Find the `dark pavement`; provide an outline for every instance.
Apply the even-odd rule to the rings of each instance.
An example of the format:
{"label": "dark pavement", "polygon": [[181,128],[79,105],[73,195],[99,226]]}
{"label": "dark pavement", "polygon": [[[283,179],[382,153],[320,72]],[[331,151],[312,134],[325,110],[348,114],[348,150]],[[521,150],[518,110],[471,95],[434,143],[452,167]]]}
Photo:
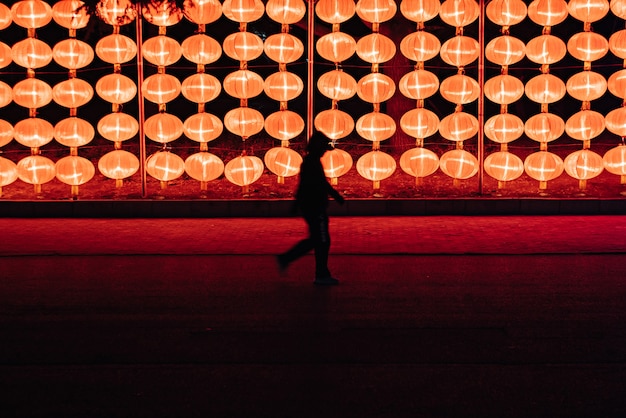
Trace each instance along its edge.
{"label": "dark pavement", "polygon": [[342,284],[329,289],[312,286],[312,255],[296,262],[285,277],[278,275],[273,255],[284,250],[304,235],[304,223],[297,218],[145,219],[0,219],[0,417],[626,417],[626,216],[536,216],[434,217],[332,217],[331,268]]}

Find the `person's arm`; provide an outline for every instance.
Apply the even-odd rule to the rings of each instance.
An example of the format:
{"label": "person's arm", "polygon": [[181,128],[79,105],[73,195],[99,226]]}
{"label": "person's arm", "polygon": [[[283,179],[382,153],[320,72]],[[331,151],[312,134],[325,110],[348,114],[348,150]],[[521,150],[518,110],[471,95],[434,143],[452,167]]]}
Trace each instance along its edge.
{"label": "person's arm", "polygon": [[335,189],[332,186],[325,178],[326,182],[326,185],[328,193],[328,194],[341,204],[345,203],[345,198]]}

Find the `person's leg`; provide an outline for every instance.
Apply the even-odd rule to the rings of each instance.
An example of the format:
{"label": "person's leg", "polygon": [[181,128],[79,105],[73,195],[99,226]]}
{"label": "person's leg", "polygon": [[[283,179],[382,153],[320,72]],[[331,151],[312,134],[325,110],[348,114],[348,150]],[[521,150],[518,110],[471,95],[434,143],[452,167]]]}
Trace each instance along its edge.
{"label": "person's leg", "polygon": [[309,232],[309,236],[295,244],[293,247],[286,252],[278,256],[278,261],[282,270],[285,268],[292,262],[303,256],[314,248],[314,242],[313,237],[316,226],[315,217],[304,215],[304,220],[306,221]]}
{"label": "person's leg", "polygon": [[331,243],[329,231],[329,221],[327,213],[323,212],[315,215],[314,229],[311,236],[314,245],[316,265],[316,269],[315,278],[327,278],[332,276],[328,268],[328,260],[330,245]]}

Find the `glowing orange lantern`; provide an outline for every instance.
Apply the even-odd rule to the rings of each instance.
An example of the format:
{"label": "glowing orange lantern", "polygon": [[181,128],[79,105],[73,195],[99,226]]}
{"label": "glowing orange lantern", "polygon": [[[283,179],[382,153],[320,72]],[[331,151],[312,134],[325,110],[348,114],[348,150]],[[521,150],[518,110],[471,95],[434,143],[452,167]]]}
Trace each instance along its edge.
{"label": "glowing orange lantern", "polygon": [[580,188],[584,189],[586,185],[585,181],[596,177],[601,174],[604,168],[603,160],[601,156],[588,149],[583,149],[569,154],[565,159],[564,164],[564,168],[567,174],[580,181]]}
{"label": "glowing orange lantern", "polygon": [[478,58],[480,50],[480,46],[476,40],[470,37],[464,36],[455,36],[442,44],[440,51],[440,55],[443,61],[450,65],[457,67],[467,66]]}
{"label": "glowing orange lantern", "polygon": [[259,157],[243,155],[230,160],[225,166],[224,173],[226,178],[232,183],[242,187],[245,194],[249,191],[249,185],[253,183],[259,179],[263,173],[264,167],[262,160]]}
{"label": "glowing orange lantern", "polygon": [[56,63],[66,68],[73,70],[85,67],[93,61],[94,57],[94,51],[89,44],[74,38],[70,38],[59,42],[54,47],[52,51],[52,57]]}
{"label": "glowing orange lantern", "polygon": [[77,196],[78,192],[77,187],[86,183],[92,179],[95,173],[95,167],[88,159],[78,156],[68,156],[60,159],[56,164],[56,178],[63,183],[72,186],[72,194]]}
{"label": "glowing orange lantern", "polygon": [[9,27],[12,22],[12,18],[11,11],[4,3],[0,3],[0,30],[7,29],[5,28]]}
{"label": "glowing orange lantern", "polygon": [[303,82],[300,77],[293,73],[285,71],[281,71],[270,75],[265,79],[264,86],[264,90],[268,97],[276,101],[285,102],[297,98],[302,92],[304,88]]}
{"label": "glowing orange lantern", "polygon": [[86,120],[75,117],[69,117],[58,122],[54,128],[54,137],[56,141],[65,146],[72,147],[78,147],[83,146],[92,141],[95,135],[95,131],[92,125],[88,122]]}
{"label": "glowing orange lantern", "polygon": [[6,106],[12,102],[13,100],[13,89],[7,84],[1,81],[0,82],[0,108]]}
{"label": "glowing orange lantern", "polygon": [[446,0],[441,5],[439,13],[442,20],[449,25],[456,27],[463,27],[469,25],[477,19],[480,13],[480,9],[477,3],[473,0]]}
{"label": "glowing orange lantern", "polygon": [[52,99],[59,105],[69,108],[77,108],[86,104],[93,98],[94,93],[93,89],[89,83],[83,80],[75,78],[65,80],[55,85],[52,90]]}
{"label": "glowing orange lantern", "polygon": [[537,24],[543,26],[554,26],[564,21],[568,15],[567,4],[565,0],[533,0],[528,7],[528,15],[531,20]]}
{"label": "glowing orange lantern", "polygon": [[605,124],[607,129],[611,132],[617,135],[622,137],[626,137],[626,107],[621,107],[611,111],[606,115],[605,120]]}
{"label": "glowing orange lantern", "polygon": [[412,137],[419,139],[425,138],[434,134],[438,131],[440,121],[437,115],[433,112],[424,108],[416,108],[410,110],[403,115],[400,121],[401,128],[404,132]]}
{"label": "glowing orange lantern", "polygon": [[197,73],[188,77],[183,81],[181,89],[183,96],[194,103],[205,103],[213,100],[218,97],[221,91],[221,85],[218,79],[210,74],[202,73]]}
{"label": "glowing orange lantern", "polygon": [[159,151],[147,157],[146,164],[146,170],[149,175],[161,182],[161,187],[165,188],[168,182],[176,179],[184,173],[184,162],[181,157],[168,151]]}
{"label": "glowing orange lantern", "polygon": [[487,98],[492,101],[499,104],[511,104],[520,99],[524,94],[524,85],[518,78],[508,75],[499,75],[486,81],[484,87],[484,93]]}
{"label": "glowing orange lantern", "polygon": [[609,39],[609,48],[612,53],[618,57],[622,59],[626,59],[626,29],[623,29],[612,34]]}
{"label": "glowing orange lantern", "polygon": [[6,67],[12,63],[11,48],[6,44],[2,42],[0,42],[0,69]]}
{"label": "glowing orange lantern", "polygon": [[565,131],[569,137],[582,141],[588,141],[600,135],[605,130],[605,120],[603,115],[598,112],[590,110],[584,110],[576,113],[567,120],[565,126]]}
{"label": "glowing orange lantern", "polygon": [[420,183],[422,178],[426,177],[434,173],[439,168],[439,159],[435,153],[427,149],[419,147],[416,147],[408,150],[401,155],[400,164],[401,169],[406,173],[416,178],[416,184]]}
{"label": "glowing orange lantern", "polygon": [[231,96],[241,99],[256,97],[263,92],[264,82],[262,77],[256,73],[249,70],[237,70],[227,75],[223,82],[224,90]]}
{"label": "glowing orange lantern", "polygon": [[157,66],[168,66],[177,62],[182,56],[182,46],[174,39],[164,35],[160,35],[148,39],[143,43],[142,56],[149,62]]}
{"label": "glowing orange lantern", "polygon": [[622,144],[618,146],[607,151],[603,157],[603,161],[604,167],[607,171],[613,174],[621,176],[621,183],[626,185],[626,145]]}
{"label": "glowing orange lantern", "polygon": [[355,11],[359,17],[365,21],[375,23],[381,23],[390,20],[395,14],[397,10],[397,6],[394,0],[359,0],[356,5]]}
{"label": "glowing orange lantern", "polygon": [[267,56],[274,61],[281,63],[289,63],[294,62],[300,58],[304,52],[304,44],[296,37],[288,33],[273,34],[266,38],[264,45],[264,50]]}
{"label": "glowing orange lantern", "polygon": [[115,142],[122,142],[131,139],[138,133],[139,125],[136,119],[130,115],[117,112],[106,115],[98,121],[97,130],[105,139]]}
{"label": "glowing orange lantern", "polygon": [[273,20],[282,24],[294,24],[300,21],[306,13],[306,4],[301,0],[269,0],[265,7],[267,15]]}
{"label": "glowing orange lantern", "polygon": [[159,2],[145,2],[142,9],[143,18],[150,23],[161,27],[165,27],[174,25],[182,20],[183,14],[182,10],[177,7],[174,2],[168,0],[164,0]]}
{"label": "glowing orange lantern", "polygon": [[547,151],[540,151],[529,155],[525,160],[524,163],[525,172],[532,178],[540,182],[540,189],[546,189],[548,181],[558,178],[563,173],[563,160],[557,155]]}
{"label": "glowing orange lantern", "polygon": [[583,61],[594,61],[604,57],[609,50],[609,43],[602,35],[592,32],[580,32],[582,33],[577,33],[570,37],[567,43],[567,49],[572,56],[577,59]]}
{"label": "glowing orange lantern", "polygon": [[95,52],[100,59],[111,64],[119,64],[127,62],[134,58],[137,53],[137,46],[135,42],[126,36],[119,34],[111,34],[100,39],[96,45]]}
{"label": "glowing orange lantern", "polygon": [[263,16],[265,9],[263,2],[259,0],[224,0],[222,7],[223,14],[229,19],[238,22],[249,23],[258,20]]}
{"label": "glowing orange lantern", "polygon": [[487,17],[493,22],[500,26],[508,27],[520,23],[527,16],[527,7],[522,0],[493,0],[487,5],[486,10]]}
{"label": "glowing orange lantern", "polygon": [[228,111],[224,117],[224,124],[228,130],[236,135],[240,136],[244,139],[246,139],[253,135],[258,133],[263,129],[264,123],[263,115],[255,109],[244,107],[240,107]]}
{"label": "glowing orange lantern", "polygon": [[570,95],[578,100],[585,101],[590,101],[602,97],[607,89],[607,82],[601,74],[591,71],[584,71],[573,75],[567,80],[566,87],[567,91]]}
{"label": "glowing orange lantern", "polygon": [[570,0],[567,6],[567,9],[570,15],[583,22],[595,22],[603,18],[609,12],[609,2],[606,0]]}
{"label": "glowing orange lantern", "polygon": [[218,20],[222,14],[222,6],[219,0],[185,0],[183,4],[183,10],[184,16],[192,22],[201,25],[209,24]]}
{"label": "glowing orange lantern", "polygon": [[121,74],[108,74],[99,79],[96,85],[96,91],[101,98],[108,102],[115,104],[123,104],[133,99],[137,92],[137,87],[133,80]]}
{"label": "glowing orange lantern", "polygon": [[440,7],[440,0],[402,0],[400,4],[400,10],[404,17],[414,22],[425,22],[432,19],[438,15]]}
{"label": "glowing orange lantern", "polygon": [[207,113],[199,113],[192,115],[185,120],[183,127],[185,135],[196,142],[204,143],[209,142],[219,137],[223,131],[223,125],[221,121],[217,116]]}
{"label": "glowing orange lantern", "polygon": [[372,112],[364,115],[359,118],[356,123],[356,129],[360,136],[369,141],[378,142],[388,139],[396,132],[396,124],[392,117],[386,114],[378,112]]}
{"label": "glowing orange lantern", "polygon": [[546,65],[553,64],[563,59],[567,52],[567,48],[565,42],[559,38],[553,35],[546,34],[534,38],[529,41],[526,46],[526,56],[533,62]]}
{"label": "glowing orange lantern", "polygon": [[183,123],[177,116],[164,112],[162,113],[158,113],[149,117],[145,122],[145,134],[152,140],[161,143],[168,143],[177,139],[182,135],[184,130]]}
{"label": "glowing orange lantern", "polygon": [[613,13],[614,14],[622,19],[626,19],[626,1],[622,0],[612,0],[610,3],[610,8]]}
{"label": "glowing orange lantern", "polygon": [[439,89],[443,98],[451,102],[458,104],[467,104],[477,100],[480,93],[480,88],[477,82],[472,78],[462,74],[456,74],[445,79],[441,83]]}
{"label": "glowing orange lantern", "polygon": [[107,24],[114,26],[120,26],[128,24],[135,20],[137,16],[137,12],[131,0],[101,0],[96,7],[96,15]]}
{"label": "glowing orange lantern", "polygon": [[485,48],[485,57],[490,61],[502,66],[507,66],[512,65],[522,60],[526,53],[526,45],[520,40],[511,36],[499,36],[490,41]]}
{"label": "glowing orange lantern", "polygon": [[12,5],[11,10],[13,21],[20,26],[29,29],[33,29],[40,28],[48,24],[52,19],[52,7],[47,3],[40,0],[26,0],[22,1],[18,1]]}
{"label": "glowing orange lantern", "polygon": [[356,8],[355,4],[353,0],[319,0],[316,5],[315,10],[316,15],[322,20],[327,23],[334,24],[338,24],[347,21],[355,14]]}
{"label": "glowing orange lantern", "polygon": [[264,126],[267,133],[274,138],[284,141],[287,141],[299,135],[305,129],[305,123],[302,117],[298,113],[288,110],[282,110],[271,114],[266,118]]}
{"label": "glowing orange lantern", "polygon": [[478,159],[470,153],[464,150],[458,149],[454,149],[443,154],[440,159],[440,169],[447,175],[455,180],[455,181],[468,179],[474,176],[478,171]]}
{"label": "glowing orange lantern", "polygon": [[10,160],[0,157],[0,198],[2,195],[2,187],[9,185],[16,181],[18,177],[17,165]]}
{"label": "glowing orange lantern", "polygon": [[249,61],[258,58],[263,52],[263,42],[260,37],[250,32],[243,31],[228,35],[223,42],[223,47],[224,53],[231,58],[240,61]]}
{"label": "glowing orange lantern", "polygon": [[13,100],[19,105],[30,109],[34,109],[42,107],[50,103],[52,99],[52,88],[45,82],[41,80],[33,78],[28,78],[15,84],[13,88]]}
{"label": "glowing orange lantern", "polygon": [[[185,172],[192,178],[203,183],[205,183],[216,179],[221,176],[224,171],[224,164],[220,158],[213,154],[206,152],[200,152],[189,156],[185,161]],[[203,191],[207,188],[203,185]]]}
{"label": "glowing orange lantern", "polygon": [[316,49],[322,58],[332,62],[339,62],[349,59],[356,51],[356,42],[352,36],[342,32],[332,32],[321,37],[316,44]]}
{"label": "glowing orange lantern", "polygon": [[380,182],[389,177],[395,172],[396,166],[395,160],[389,155],[381,151],[375,150],[367,153],[359,158],[356,165],[357,171],[361,176],[373,182],[373,187],[375,190],[380,188]]}
{"label": "glowing orange lantern", "polygon": [[333,100],[345,100],[355,96],[357,89],[357,81],[349,74],[340,70],[333,70],[323,74],[318,78],[317,85],[320,92],[325,96]]}
{"label": "glowing orange lantern", "polygon": [[23,182],[34,185],[36,194],[41,192],[41,185],[45,184],[54,179],[56,174],[55,165],[53,161],[40,155],[30,155],[20,160],[17,165],[18,177]]}
{"label": "glowing orange lantern", "polygon": [[0,148],[10,143],[14,136],[14,129],[12,125],[7,121],[0,119]]}
{"label": "glowing orange lantern", "polygon": [[359,39],[356,46],[356,53],[361,59],[369,63],[378,64],[386,62],[392,59],[396,52],[396,48],[394,42],[389,38],[379,33],[372,33]]}
{"label": "glowing orange lantern", "polygon": [[314,120],[314,124],[315,128],[323,133],[332,140],[335,140],[343,138],[349,135],[354,129],[355,125],[354,120],[351,115],[338,109],[328,109],[317,114]]}
{"label": "glowing orange lantern", "polygon": [[181,84],[177,77],[167,74],[153,74],[144,80],[142,86],[142,90],[146,99],[154,103],[161,104],[168,103],[178,97],[181,91]]}
{"label": "glowing orange lantern", "polygon": [[108,178],[116,180],[116,186],[121,188],[123,179],[129,178],[139,170],[139,160],[135,155],[127,151],[121,150],[114,150],[102,156],[98,162],[98,169],[102,174]]}
{"label": "glowing orange lantern", "polygon": [[505,182],[514,180],[520,177],[524,171],[524,162],[518,157],[510,152],[500,151],[489,155],[485,160],[484,163],[485,172],[490,176],[500,182]]}
{"label": "glowing orange lantern", "polygon": [[416,100],[422,100],[432,96],[438,91],[440,86],[438,77],[433,73],[427,70],[419,69],[406,74],[402,77],[399,83],[399,88],[402,94],[407,97]]}
{"label": "glowing orange lantern", "polygon": [[370,73],[360,79],[357,84],[357,95],[363,100],[370,103],[380,103],[389,100],[395,92],[395,84],[392,78],[382,73]]}
{"label": "glowing orange lantern", "polygon": [[485,135],[491,140],[497,143],[504,144],[511,142],[521,137],[524,132],[524,123],[520,118],[515,115],[506,113],[493,116],[486,121],[484,128]]}
{"label": "glowing orange lantern", "polygon": [[14,126],[14,137],[17,142],[27,147],[33,148],[35,149],[47,144],[54,138],[54,128],[51,123],[46,120],[39,118],[29,118],[18,121]]}
{"label": "glowing orange lantern", "polygon": [[614,73],[609,77],[607,85],[610,92],[614,95],[623,99],[626,99],[626,69],[618,71]]}
{"label": "glowing orange lantern", "polygon": [[275,147],[268,150],[264,157],[265,164],[270,171],[278,176],[278,184],[284,184],[284,178],[294,176],[298,174],[303,160],[300,154],[289,148],[280,146],[282,147]]}
{"label": "glowing orange lantern", "polygon": [[12,58],[15,63],[25,68],[31,69],[35,69],[43,67],[49,64],[52,60],[52,48],[44,42],[36,38],[27,38],[14,44],[12,48]]}
{"label": "glowing orange lantern", "polygon": [[565,131],[565,123],[562,118],[554,114],[548,113],[540,113],[529,118],[525,123],[525,133],[529,138],[539,142],[547,143],[558,139]]}
{"label": "glowing orange lantern", "polygon": [[332,150],[328,151],[322,156],[321,161],[326,177],[330,179],[332,184],[337,185],[337,179],[348,172],[351,168],[353,164],[352,156],[345,151],[334,147]]}
{"label": "glowing orange lantern", "polygon": [[90,17],[85,8],[83,8],[84,2],[77,0],[61,0],[52,5],[52,17],[56,23],[65,28],[72,30],[80,29],[87,26]]}
{"label": "glowing orange lantern", "polygon": [[564,97],[566,93],[566,85],[561,79],[551,74],[541,74],[534,77],[526,83],[525,92],[528,98],[535,102],[547,104],[556,102]]}
{"label": "glowing orange lantern", "polygon": [[182,43],[181,46],[183,56],[190,61],[197,64],[208,65],[218,60],[222,53],[222,49],[219,43],[214,39],[204,34],[197,34],[186,38]]}
{"label": "glowing orange lantern", "polygon": [[475,116],[465,112],[456,112],[443,118],[439,125],[439,131],[442,137],[452,141],[458,142],[468,140],[478,133],[478,121]]}
{"label": "glowing orange lantern", "polygon": [[439,40],[435,35],[422,31],[417,31],[405,36],[400,43],[400,49],[403,55],[409,59],[420,62],[429,60],[438,55],[441,47],[441,44]]}

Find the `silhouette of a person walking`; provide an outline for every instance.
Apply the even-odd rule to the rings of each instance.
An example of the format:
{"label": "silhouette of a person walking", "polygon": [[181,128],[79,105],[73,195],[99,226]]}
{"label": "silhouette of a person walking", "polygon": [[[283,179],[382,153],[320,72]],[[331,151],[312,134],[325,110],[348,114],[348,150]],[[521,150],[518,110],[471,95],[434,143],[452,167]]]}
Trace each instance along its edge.
{"label": "silhouette of a person walking", "polygon": [[277,256],[277,260],[281,271],[285,271],[289,264],[314,249],[315,259],[315,276],[314,285],[335,285],[339,283],[337,279],[332,277],[328,267],[328,258],[331,241],[329,231],[329,219],[327,214],[328,196],[332,197],[342,205],[345,198],[331,186],[326,177],[320,160],[326,151],[333,149],[327,137],[319,132],[315,132],[310,139],[307,148],[307,152],[301,165],[299,185],[296,194],[296,205],[308,225],[309,237],[302,240],[286,252]]}

